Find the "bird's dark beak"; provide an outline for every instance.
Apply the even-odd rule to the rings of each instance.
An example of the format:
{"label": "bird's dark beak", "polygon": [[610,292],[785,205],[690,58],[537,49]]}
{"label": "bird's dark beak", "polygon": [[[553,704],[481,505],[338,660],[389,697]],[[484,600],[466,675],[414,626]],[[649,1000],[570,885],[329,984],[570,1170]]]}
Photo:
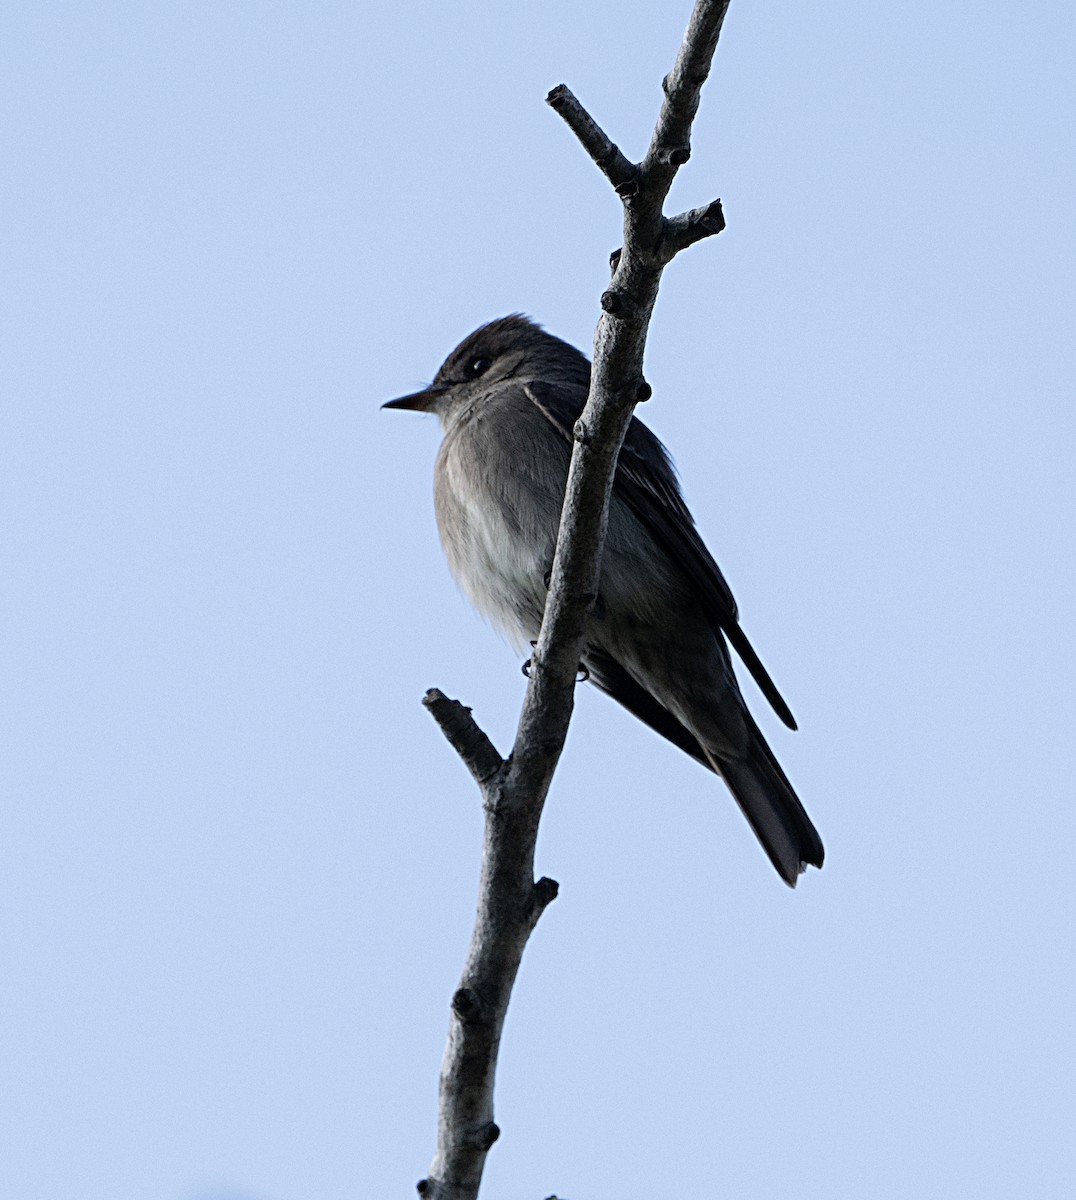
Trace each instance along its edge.
{"label": "bird's dark beak", "polygon": [[390,409],[426,412],[433,411],[438,401],[448,389],[441,386],[432,386],[424,390],[389,401],[382,405],[382,409]]}

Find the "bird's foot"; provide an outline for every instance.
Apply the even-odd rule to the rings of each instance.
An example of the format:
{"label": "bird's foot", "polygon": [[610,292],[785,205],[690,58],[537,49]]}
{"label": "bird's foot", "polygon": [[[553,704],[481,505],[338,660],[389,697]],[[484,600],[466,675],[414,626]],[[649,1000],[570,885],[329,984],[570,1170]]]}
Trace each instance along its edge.
{"label": "bird's foot", "polygon": [[[580,663],[577,668],[577,677],[576,682],[586,682],[590,677],[590,673],[584,664]],[[533,658],[528,658],[522,665],[521,670],[525,677],[530,678],[530,673],[533,661]],[[532,648],[536,646],[537,642],[531,641]]]}

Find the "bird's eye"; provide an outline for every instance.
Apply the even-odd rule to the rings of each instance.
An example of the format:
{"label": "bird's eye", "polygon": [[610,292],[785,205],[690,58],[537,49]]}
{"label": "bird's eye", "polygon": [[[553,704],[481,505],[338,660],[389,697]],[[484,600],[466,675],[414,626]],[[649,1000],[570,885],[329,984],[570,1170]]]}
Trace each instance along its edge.
{"label": "bird's eye", "polygon": [[466,368],[467,375],[471,378],[477,378],[484,374],[492,366],[492,360],[486,356],[476,356],[467,363]]}

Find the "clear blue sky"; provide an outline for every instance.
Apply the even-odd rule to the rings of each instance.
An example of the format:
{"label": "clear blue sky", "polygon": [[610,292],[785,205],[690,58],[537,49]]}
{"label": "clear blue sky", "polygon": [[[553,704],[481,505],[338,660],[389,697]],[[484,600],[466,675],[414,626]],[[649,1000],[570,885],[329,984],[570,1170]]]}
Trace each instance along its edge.
{"label": "clear blue sky", "polygon": [[[620,219],[611,191],[543,98],[566,81],[630,155],[644,148],[690,4],[29,3],[12,0],[0,16],[4,183],[0,194],[3,805],[0,838],[0,1195],[25,1200],[336,1200],[411,1195],[433,1152],[436,1075],[473,909],[481,821],[475,788],[418,701],[433,684],[464,700],[506,750],[524,687],[517,656],[465,606],[441,561],[429,492],[437,423],[377,407],[422,382],[477,323],[519,309],[587,348]],[[739,598],[745,626],[801,721],[795,736],[755,708],[826,840],[829,861],[791,893],[777,880],[720,782],[585,687],[542,830],[539,867],[563,886],[528,950],[505,1036],[487,1194],[505,1200],[695,1195],[833,1200],[1069,1198],[1076,1177],[1073,696],[1076,99],[1071,76],[1076,21],[1070,4],[805,5],[734,0],[675,204],[724,199],[729,226],[667,271],[649,342],[647,419],[674,451],[695,516]]]}

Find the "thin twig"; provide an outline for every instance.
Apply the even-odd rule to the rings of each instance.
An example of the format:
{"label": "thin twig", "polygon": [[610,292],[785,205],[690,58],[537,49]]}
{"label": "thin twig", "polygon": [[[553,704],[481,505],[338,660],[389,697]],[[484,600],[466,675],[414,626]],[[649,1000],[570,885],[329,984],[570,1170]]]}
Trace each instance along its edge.
{"label": "thin twig", "polygon": [[447,698],[439,689],[434,688],[427,691],[423,702],[474,777],[480,787],[485,787],[504,766],[503,761],[490,740],[473,719],[472,711],[458,701]]}
{"label": "thin twig", "polygon": [[638,167],[628,159],[608,137],[565,84],[560,84],[548,93],[546,101],[563,118],[579,139],[598,167],[602,170],[620,196],[626,197],[635,193],[638,189],[637,181]]}
{"label": "thin twig", "polygon": [[706,3],[696,3],[675,63],[672,70],[663,82],[664,100],[642,169],[648,183],[656,182],[656,177],[664,181],[664,197],[678,167],[687,162],[690,155],[690,132],[698,107],[702,87],[707,78],[730,0],[712,0]]}

